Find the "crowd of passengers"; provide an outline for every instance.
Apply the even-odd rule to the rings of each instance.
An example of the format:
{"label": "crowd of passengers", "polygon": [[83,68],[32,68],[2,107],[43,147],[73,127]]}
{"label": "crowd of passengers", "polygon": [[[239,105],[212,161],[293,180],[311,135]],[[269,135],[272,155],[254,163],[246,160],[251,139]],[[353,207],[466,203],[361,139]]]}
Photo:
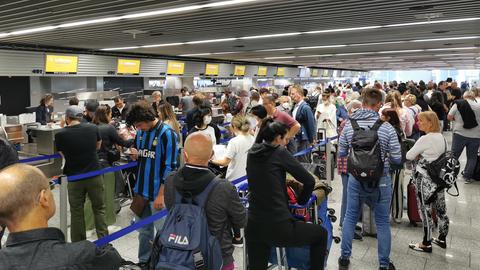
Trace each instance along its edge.
{"label": "crowd of passengers", "polygon": [[[407,164],[415,164],[418,207],[422,217],[424,238],[409,245],[411,249],[421,252],[432,252],[432,243],[446,249],[449,223],[445,205],[445,191],[432,188],[433,183],[423,165],[438,158],[448,146],[442,132],[453,130],[452,151],[457,159],[466,147],[467,161],[462,175],[466,184],[472,183],[480,142],[480,91],[476,89],[458,88],[457,83],[449,79],[439,82],[376,83],[363,86],[359,83],[325,87],[319,86],[309,92],[298,85],[286,86],[282,93],[266,88],[224,92],[220,99],[224,122],[232,137],[227,143],[225,155],[217,158],[213,148],[222,141],[221,123],[212,121],[214,97],[182,89],[177,106],[183,112],[184,122],[180,123],[171,104],[163,99],[160,92],[153,92],[153,104],[143,100],[127,105],[121,97],[114,98],[115,106],[100,105],[95,101],[88,101],[83,109],[76,98],[71,99],[61,124],[66,127],[54,136],[56,147],[65,161],[63,172],[67,177],[110,167],[118,158],[118,152],[123,146],[132,160],[138,161],[132,208],[138,221],[165,209],[170,209],[175,203],[175,192],[199,194],[217,177],[210,169],[211,164],[227,168],[225,176],[214,188],[204,207],[210,231],[221,243],[224,270],[234,270],[233,247],[244,245],[240,230],[246,227],[245,234],[250,269],[266,269],[271,247],[310,246],[311,269],[323,269],[327,251],[327,232],[323,227],[294,219],[289,209],[285,182],[287,173],[303,184],[303,191],[298,196],[298,203],[303,205],[310,197],[316,180],[300,163],[313,162],[308,153],[294,158],[293,154],[314,145],[322,139],[331,138],[336,147],[336,166],[343,185],[340,224],[342,235],[340,268],[348,268],[352,251],[352,241],[363,237],[356,231],[363,202],[373,208],[378,234],[378,257],[380,269],[396,269],[390,259],[391,237],[390,222],[402,223],[404,204],[404,177]],[[68,198],[71,214],[70,243],[59,229],[47,226],[56,209],[52,191],[56,186],[36,167],[18,163],[17,153],[7,140],[1,139],[0,166],[0,221],[8,230],[8,237],[0,253],[0,269],[117,269],[125,262],[112,245],[97,247],[87,239],[87,231],[94,229],[98,238],[106,236],[116,220],[114,201],[116,176],[112,173],[68,183]],[[377,187],[367,192],[346,169],[354,131],[352,120],[362,128],[369,129],[380,119],[378,133],[385,172]],[[165,219],[161,219],[139,229],[138,268],[147,269],[156,232],[161,230]],[[37,110],[37,120],[43,124],[52,122],[53,97],[46,94]],[[234,186],[229,182],[248,175],[249,195],[249,209],[245,209]],[[133,138],[118,133],[114,125],[115,120],[122,120],[137,131]],[[439,236],[433,237],[432,208],[438,216]],[[408,138],[416,142],[407,153],[402,153],[402,141]],[[180,166],[179,155],[183,155],[184,165]]]}

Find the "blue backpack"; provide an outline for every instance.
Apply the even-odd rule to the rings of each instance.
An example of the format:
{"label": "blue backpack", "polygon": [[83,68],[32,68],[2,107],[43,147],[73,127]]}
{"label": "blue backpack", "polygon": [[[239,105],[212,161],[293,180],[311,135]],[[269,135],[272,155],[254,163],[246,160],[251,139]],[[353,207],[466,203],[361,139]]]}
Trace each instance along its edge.
{"label": "blue backpack", "polygon": [[208,225],[205,210],[205,205],[210,193],[218,183],[217,179],[213,179],[201,193],[194,197],[188,197],[175,190],[175,203],[170,210],[162,230],[157,235],[153,245],[152,253],[149,264],[150,269],[168,269],[185,270],[189,269],[220,270],[223,265],[223,261],[220,243],[216,237],[211,234]]}

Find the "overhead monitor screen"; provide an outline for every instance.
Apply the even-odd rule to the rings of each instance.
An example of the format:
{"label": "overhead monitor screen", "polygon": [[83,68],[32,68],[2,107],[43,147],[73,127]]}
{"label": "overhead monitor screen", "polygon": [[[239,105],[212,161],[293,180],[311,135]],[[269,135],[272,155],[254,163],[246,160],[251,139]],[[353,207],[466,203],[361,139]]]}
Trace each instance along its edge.
{"label": "overhead monitor screen", "polygon": [[77,73],[78,57],[79,56],[59,55],[51,55],[47,54],[46,57],[45,72],[48,73],[62,73],[73,74]]}
{"label": "overhead monitor screen", "polygon": [[244,66],[236,65],[235,68],[234,72],[234,76],[244,76],[245,74],[246,66]]}
{"label": "overhead monitor screen", "polygon": [[265,66],[259,66],[258,69],[257,76],[266,76],[267,74],[267,67]]}
{"label": "overhead monitor screen", "polygon": [[117,70],[117,74],[127,74],[138,75],[140,72],[140,68],[141,60],[129,59],[118,59]]}
{"label": "overhead monitor screen", "polygon": [[216,76],[220,75],[219,74],[219,65],[217,64],[206,64],[205,71],[205,75]]}
{"label": "overhead monitor screen", "polygon": [[277,74],[275,75],[280,76],[285,76],[285,67],[278,67],[277,70]]}
{"label": "overhead monitor screen", "polygon": [[318,69],[312,69],[311,72],[311,76],[313,77],[317,77],[318,75]]}
{"label": "overhead monitor screen", "polygon": [[183,75],[184,73],[185,62],[173,61],[168,61],[167,70],[167,74],[172,75]]}

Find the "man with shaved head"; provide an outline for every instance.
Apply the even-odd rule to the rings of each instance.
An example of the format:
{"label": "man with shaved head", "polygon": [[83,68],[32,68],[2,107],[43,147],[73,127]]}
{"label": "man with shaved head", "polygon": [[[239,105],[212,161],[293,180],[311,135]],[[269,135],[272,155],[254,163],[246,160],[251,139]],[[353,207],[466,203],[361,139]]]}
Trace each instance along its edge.
{"label": "man with shaved head", "polygon": [[187,137],[184,147],[184,153],[185,165],[176,172],[168,177],[165,182],[165,204],[167,209],[171,209],[175,203],[175,190],[182,194],[191,194],[194,196],[200,194],[213,180],[218,182],[209,195],[205,207],[206,214],[210,231],[219,241],[222,251],[224,270],[234,269],[234,260],[232,255],[234,250],[232,243],[233,235],[231,230],[239,230],[245,226],[246,222],[246,214],[244,206],[240,202],[237,191],[234,186],[224,179],[219,179],[209,170],[208,165],[209,161],[213,155],[213,145],[209,136],[199,132],[194,132]]}
{"label": "man with shaved head", "polygon": [[6,243],[6,247],[0,251],[0,269],[32,270],[39,269],[118,269],[122,260],[119,254],[113,247],[109,246],[98,248],[92,243],[88,241],[82,241],[74,243],[66,243],[64,234],[58,228],[48,228],[48,220],[54,216],[56,208],[52,191],[54,187],[40,170],[33,166],[21,164],[16,164],[5,168],[0,173],[0,223],[6,224],[10,233]]}

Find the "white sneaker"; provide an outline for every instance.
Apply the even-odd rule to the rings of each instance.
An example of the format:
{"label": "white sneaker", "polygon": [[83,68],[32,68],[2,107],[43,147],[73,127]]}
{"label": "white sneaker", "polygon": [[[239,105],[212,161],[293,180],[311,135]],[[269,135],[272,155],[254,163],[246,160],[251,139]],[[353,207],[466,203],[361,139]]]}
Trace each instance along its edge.
{"label": "white sneaker", "polygon": [[110,234],[120,230],[122,229],[122,227],[113,225],[109,226],[108,225],[108,230]]}
{"label": "white sneaker", "polygon": [[86,238],[89,239],[94,238],[96,236],[96,232],[94,228],[93,230],[87,230],[86,233]]}

